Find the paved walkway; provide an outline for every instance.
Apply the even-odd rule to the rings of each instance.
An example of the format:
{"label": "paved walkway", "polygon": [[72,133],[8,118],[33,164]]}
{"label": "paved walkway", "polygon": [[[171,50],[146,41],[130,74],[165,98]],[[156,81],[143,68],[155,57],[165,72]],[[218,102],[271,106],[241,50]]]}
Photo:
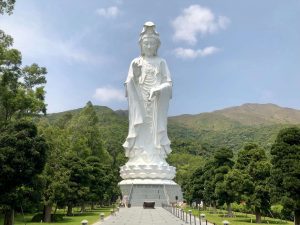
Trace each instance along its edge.
{"label": "paved walkway", "polygon": [[[175,216],[166,210],[160,207],[158,207],[154,209],[144,209],[141,207],[132,207],[130,208],[120,208],[120,211],[116,213],[116,216],[111,216],[107,218],[103,221],[100,221],[92,225],[187,225],[187,223],[186,223]],[[197,225],[199,225],[199,220],[196,221]],[[192,224],[194,224],[194,221],[192,221]],[[208,225],[212,225],[209,222]],[[201,224],[205,225],[205,223]]]}

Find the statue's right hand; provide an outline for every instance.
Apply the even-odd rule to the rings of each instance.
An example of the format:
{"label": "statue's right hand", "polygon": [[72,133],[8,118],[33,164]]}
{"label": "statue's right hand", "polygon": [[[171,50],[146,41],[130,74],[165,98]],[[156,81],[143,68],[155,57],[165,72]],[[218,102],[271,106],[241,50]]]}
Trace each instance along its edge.
{"label": "statue's right hand", "polygon": [[135,60],[134,60],[132,64],[133,72],[133,73],[135,77],[139,77],[141,74],[141,69],[142,65],[141,67],[139,60],[137,59]]}

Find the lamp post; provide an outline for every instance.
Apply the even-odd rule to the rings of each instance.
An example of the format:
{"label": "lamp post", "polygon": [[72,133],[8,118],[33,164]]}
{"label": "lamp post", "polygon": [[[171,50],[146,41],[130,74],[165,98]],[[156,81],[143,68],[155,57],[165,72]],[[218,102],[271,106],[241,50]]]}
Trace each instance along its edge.
{"label": "lamp post", "polygon": [[222,225],[229,225],[229,221],[225,220],[221,222],[224,224]]}
{"label": "lamp post", "polygon": [[83,225],[88,225],[88,220],[82,220],[81,223]]}
{"label": "lamp post", "polygon": [[104,216],[105,214],[104,213],[100,213],[100,220],[103,221],[104,221]]}

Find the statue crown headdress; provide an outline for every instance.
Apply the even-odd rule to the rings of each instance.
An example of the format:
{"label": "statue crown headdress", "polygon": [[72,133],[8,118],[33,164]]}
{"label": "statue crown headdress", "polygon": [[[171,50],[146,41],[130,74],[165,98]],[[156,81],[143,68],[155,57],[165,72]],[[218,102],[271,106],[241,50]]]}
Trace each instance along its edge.
{"label": "statue crown headdress", "polygon": [[143,27],[141,34],[140,32],[140,37],[139,42],[140,42],[145,38],[149,37],[154,38],[158,40],[160,43],[159,39],[159,35],[157,31],[156,33],[155,27],[156,27],[154,23],[149,21],[145,23]]}
{"label": "statue crown headdress", "polygon": [[157,55],[157,51],[161,44],[158,32],[155,31],[155,24],[152,22],[146,22],[143,27],[143,29],[141,33],[140,34],[139,43],[141,47],[141,55],[144,56],[144,51],[142,45],[143,39],[148,38],[153,38],[155,39],[157,43],[155,55]]}

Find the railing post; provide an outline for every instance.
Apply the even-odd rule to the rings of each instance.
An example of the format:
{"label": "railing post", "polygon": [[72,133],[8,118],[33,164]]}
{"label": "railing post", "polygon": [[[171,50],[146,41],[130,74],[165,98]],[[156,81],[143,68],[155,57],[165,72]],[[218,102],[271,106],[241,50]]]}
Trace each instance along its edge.
{"label": "railing post", "polygon": [[186,211],[186,223],[188,223],[188,213]]}
{"label": "railing post", "polygon": [[190,222],[191,225],[191,218],[192,210],[187,211],[189,212]]}
{"label": "railing post", "polygon": [[201,225],[202,221],[201,215],[199,210],[199,217],[200,225]]}

